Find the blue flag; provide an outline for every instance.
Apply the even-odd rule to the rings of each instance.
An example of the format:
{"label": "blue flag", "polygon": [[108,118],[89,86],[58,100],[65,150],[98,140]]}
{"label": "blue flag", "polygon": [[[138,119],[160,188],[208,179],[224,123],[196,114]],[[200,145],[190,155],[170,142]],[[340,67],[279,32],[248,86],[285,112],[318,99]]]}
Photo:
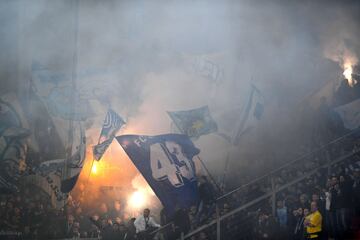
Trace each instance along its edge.
{"label": "blue flag", "polygon": [[250,92],[246,103],[243,107],[240,120],[237,125],[237,127],[234,135],[232,141],[234,145],[238,144],[241,136],[248,131],[256,126],[257,122],[259,122],[261,119],[263,115],[264,111],[264,98],[261,92],[253,85],[251,85]]}
{"label": "blue flag", "polygon": [[169,215],[173,214],[176,206],[183,208],[187,208],[197,203],[198,199],[197,179],[195,173],[195,166],[192,158],[200,152],[186,135],[178,134],[167,134],[165,135],[151,136],[129,135],[118,136],[116,138],[134,164],[144,177],[165,208],[166,213]]}
{"label": "blue flag", "polygon": [[211,116],[208,106],[204,106],[199,108],[185,111],[181,111],[169,112],[168,113],[170,117],[181,132],[182,133],[190,137],[197,138],[203,135],[209,134],[217,131],[217,125]]}
{"label": "blue flag", "polygon": [[99,161],[107,149],[109,145],[110,145],[116,134],[125,123],[125,121],[115,112],[111,109],[109,109],[105,118],[102,129],[99,139],[98,143],[95,147],[94,145],[93,151],[94,159],[98,161]]}

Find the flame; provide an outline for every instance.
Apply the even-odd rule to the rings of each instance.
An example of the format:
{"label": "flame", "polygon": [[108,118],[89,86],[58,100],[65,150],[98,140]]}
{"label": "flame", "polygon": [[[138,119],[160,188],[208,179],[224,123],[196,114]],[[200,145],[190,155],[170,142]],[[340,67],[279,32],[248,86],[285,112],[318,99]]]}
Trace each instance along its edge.
{"label": "flame", "polygon": [[[159,211],[161,204],[148,184],[138,171],[121,146],[115,141],[114,141],[107,150],[100,161],[93,160],[93,146],[89,144],[87,147],[87,151],[84,166],[76,186],[72,193],[73,195],[78,197],[87,208],[94,208],[98,207],[99,202],[110,202],[116,199],[121,199],[127,202],[124,212],[125,213],[135,217],[140,213],[145,206],[151,206],[154,212]],[[127,128],[125,132],[138,133],[138,128],[133,126]],[[106,192],[106,194],[100,190],[104,187],[114,187]],[[117,188],[125,189],[129,191],[118,191]],[[93,135],[97,136],[97,133]]]}
{"label": "flame", "polygon": [[343,74],[346,80],[347,78],[349,86],[353,87],[356,83],[357,83],[355,79],[352,78],[353,68],[352,70],[352,65],[350,64],[345,64],[344,66],[344,70]]}
{"label": "flame", "polygon": [[144,178],[139,174],[137,174],[132,180],[131,182],[132,186],[135,190],[127,199],[127,203],[128,211],[133,213],[134,217],[138,214],[140,209],[141,210],[146,206],[150,206],[155,207],[160,206],[160,204],[157,199],[154,192],[153,191]]}
{"label": "flame", "polygon": [[139,190],[135,192],[130,196],[130,197],[128,201],[129,206],[134,209],[139,209],[143,207],[147,201],[147,196],[144,191]]}
{"label": "flame", "polygon": [[332,41],[328,42],[327,43],[325,47],[324,52],[325,57],[332,60],[333,61],[338,63],[339,65],[343,70],[343,74],[348,83],[349,86],[352,87],[357,83],[355,79],[353,79],[352,75],[353,71],[353,67],[357,65],[359,61],[359,60],[356,54],[350,49],[346,46],[345,41],[341,38],[337,39],[335,36]]}
{"label": "flame", "polygon": [[91,170],[91,174],[95,174],[96,175],[98,173],[97,162],[94,162]]}

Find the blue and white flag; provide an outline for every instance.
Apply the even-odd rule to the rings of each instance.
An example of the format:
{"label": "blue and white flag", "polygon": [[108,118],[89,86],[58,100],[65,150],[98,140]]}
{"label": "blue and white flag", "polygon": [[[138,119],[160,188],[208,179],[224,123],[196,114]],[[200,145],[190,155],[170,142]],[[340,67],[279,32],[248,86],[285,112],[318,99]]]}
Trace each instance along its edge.
{"label": "blue and white flag", "polygon": [[335,112],[337,112],[340,116],[344,124],[344,127],[350,130],[352,130],[356,129],[360,127],[360,98],[356,100],[351,102],[347,104],[335,108]]}
{"label": "blue and white flag", "polygon": [[246,103],[243,107],[241,112],[240,119],[237,124],[236,129],[233,136],[232,141],[233,144],[238,144],[240,138],[243,134],[247,132],[255,126],[259,120],[261,120],[264,110],[264,99],[260,91],[253,85],[251,85],[250,91],[247,102]]}
{"label": "blue and white flag", "polygon": [[26,167],[26,158],[28,150],[31,131],[27,129],[28,125],[22,108],[19,100],[14,93],[9,93],[0,97],[0,194],[2,193],[17,192],[19,187],[21,186],[21,180]]}
{"label": "blue and white flag", "polygon": [[75,124],[73,134],[73,144],[70,158],[67,160],[66,169],[66,175],[62,177],[61,185],[60,189],[62,193],[69,193],[74,187],[80,175],[81,171],[83,167],[86,156],[86,141],[85,130],[81,122]]}
{"label": "blue and white flag", "polygon": [[130,135],[117,136],[116,138],[134,164],[144,177],[162,203],[168,215],[173,215],[176,206],[183,208],[187,208],[197,203],[198,199],[197,179],[195,173],[195,166],[193,160],[194,156],[199,155],[200,150],[196,148],[188,136],[180,134],[168,134],[164,135],[152,136]]}
{"label": "blue and white flag", "polygon": [[217,131],[217,125],[210,113],[208,106],[204,106],[199,108],[190,110],[182,111],[167,112],[181,133],[185,134],[190,137],[197,138],[203,135],[209,134]]}
{"label": "blue and white flag", "polygon": [[111,109],[109,109],[105,118],[102,129],[99,139],[98,143],[95,147],[94,145],[93,151],[94,159],[98,161],[99,161],[113,140],[115,136],[120,129],[125,123],[125,121],[115,112]]}

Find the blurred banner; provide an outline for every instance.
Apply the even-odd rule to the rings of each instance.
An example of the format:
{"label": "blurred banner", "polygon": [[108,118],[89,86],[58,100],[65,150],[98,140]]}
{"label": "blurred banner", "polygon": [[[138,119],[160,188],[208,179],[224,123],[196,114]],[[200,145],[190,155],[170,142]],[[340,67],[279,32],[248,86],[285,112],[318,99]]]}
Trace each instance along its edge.
{"label": "blurred banner", "polygon": [[197,138],[203,135],[209,134],[217,131],[217,125],[210,113],[208,106],[204,106],[199,108],[190,110],[182,111],[167,112],[181,133],[185,134],[192,138]]}
{"label": "blurred banner", "polygon": [[[30,87],[29,108],[28,116],[33,130],[34,140],[39,147],[38,151],[33,151],[36,153],[30,166],[32,177],[35,183],[54,199],[57,207],[62,207],[67,198],[67,194],[72,190],[76,183],[84,164],[86,148],[85,124],[85,120],[94,116],[93,112],[88,99],[81,95],[77,90],[73,88],[71,76],[64,72],[51,70],[39,63],[33,62],[32,67],[32,75]],[[66,152],[69,152],[68,157]]]}
{"label": "blurred banner", "polygon": [[125,135],[116,137],[119,143],[137,168],[141,173],[162,203],[168,216],[172,215],[175,211],[175,207],[186,208],[190,207],[198,202],[198,195],[197,182],[193,157],[200,152],[186,135],[178,134],[168,134],[164,135],[152,136],[130,135]]}
{"label": "blurred banner", "polygon": [[343,121],[345,129],[346,128],[352,130],[357,128],[360,127],[360,98],[356,100],[351,102],[347,104],[335,108],[335,111],[339,114]]}
{"label": "blurred banner", "polygon": [[58,72],[50,70],[39,64],[32,64],[32,83],[31,85],[32,89],[39,97],[43,101],[52,117],[60,118],[66,120],[83,121],[95,115],[88,99],[84,98],[77,90],[72,88],[71,81],[71,77],[62,72]]}
{"label": "blurred banner", "polygon": [[69,192],[74,188],[83,167],[86,153],[86,141],[84,128],[82,127],[81,123],[75,123],[73,134],[74,141],[73,144],[71,157],[68,159],[62,159],[46,160],[42,162],[37,166],[32,166],[29,180],[35,184],[43,190],[50,196],[55,207],[60,208],[64,206],[64,202],[67,198]]}
{"label": "blurred banner", "polygon": [[19,185],[19,179],[26,169],[26,162],[25,162],[28,149],[27,139],[30,135],[31,132],[27,129],[28,125],[25,118],[22,109],[18,100],[14,94],[8,94],[0,98],[0,193],[17,192]]}
{"label": "blurred banner", "polygon": [[256,126],[258,121],[261,120],[264,110],[264,99],[262,93],[255,86],[251,84],[248,99],[245,105],[243,105],[240,117],[240,119],[237,123],[237,125],[235,129],[235,134],[232,139],[233,144],[238,144],[241,136]]}

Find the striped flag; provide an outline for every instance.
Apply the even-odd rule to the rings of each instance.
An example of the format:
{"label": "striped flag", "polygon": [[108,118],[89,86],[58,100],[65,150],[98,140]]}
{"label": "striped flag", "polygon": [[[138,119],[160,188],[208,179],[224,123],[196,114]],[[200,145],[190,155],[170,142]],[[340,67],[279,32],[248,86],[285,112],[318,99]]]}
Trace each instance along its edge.
{"label": "striped flag", "polygon": [[98,161],[99,161],[113,140],[116,134],[125,123],[125,122],[116,112],[111,109],[109,109],[105,118],[102,129],[99,139],[98,143],[95,147],[94,145],[93,151],[94,159]]}
{"label": "striped flag", "polygon": [[235,133],[232,139],[232,143],[236,145],[237,144],[239,143],[239,140],[242,135],[247,132],[254,127],[259,120],[261,120],[264,110],[264,100],[263,96],[259,90],[253,85],[251,85],[250,91],[247,102],[246,103],[243,107],[241,116],[240,120],[237,125]]}

